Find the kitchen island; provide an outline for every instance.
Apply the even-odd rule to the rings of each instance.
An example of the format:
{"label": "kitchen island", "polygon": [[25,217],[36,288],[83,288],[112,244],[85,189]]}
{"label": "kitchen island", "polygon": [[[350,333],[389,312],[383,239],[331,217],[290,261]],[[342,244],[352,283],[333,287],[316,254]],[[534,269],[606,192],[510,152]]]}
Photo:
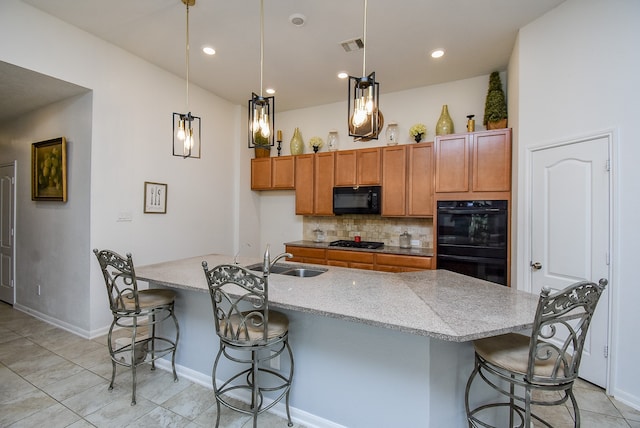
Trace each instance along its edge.
{"label": "kitchen island", "polygon": [[[293,349],[296,367],[291,396],[292,416],[305,426],[348,427],[383,427],[398,426],[465,427],[464,388],[473,363],[471,340],[524,329],[532,325],[538,296],[447,271],[437,270],[393,274],[326,266],[313,266],[327,271],[315,277],[302,278],[271,274],[269,296],[272,307],[284,311],[290,317],[290,342]],[[136,275],[154,287],[167,287],[177,290],[176,313],[180,323],[181,335],[176,361],[181,374],[210,385],[210,374],[218,344],[207,286],[201,264],[204,259],[210,266],[234,262],[230,256],[208,255],[139,267]],[[261,262],[254,258],[238,258],[238,263],[244,266]]]}

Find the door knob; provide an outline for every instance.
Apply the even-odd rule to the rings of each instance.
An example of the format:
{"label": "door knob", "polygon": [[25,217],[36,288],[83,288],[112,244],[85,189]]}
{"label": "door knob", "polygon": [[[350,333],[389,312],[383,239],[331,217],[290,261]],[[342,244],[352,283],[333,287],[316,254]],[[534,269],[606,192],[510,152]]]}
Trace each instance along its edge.
{"label": "door knob", "polygon": [[540,270],[542,268],[542,264],[539,262],[531,262],[530,265],[534,270]]}

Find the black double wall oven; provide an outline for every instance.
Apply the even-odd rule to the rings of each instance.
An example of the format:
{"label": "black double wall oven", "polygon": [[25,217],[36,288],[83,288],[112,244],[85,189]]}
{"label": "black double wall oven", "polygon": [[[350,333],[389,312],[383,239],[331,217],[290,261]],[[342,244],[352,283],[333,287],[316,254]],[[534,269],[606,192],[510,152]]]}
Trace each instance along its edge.
{"label": "black double wall oven", "polygon": [[437,201],[437,269],[445,269],[504,285],[507,285],[508,215],[508,200],[484,200],[482,201]]}

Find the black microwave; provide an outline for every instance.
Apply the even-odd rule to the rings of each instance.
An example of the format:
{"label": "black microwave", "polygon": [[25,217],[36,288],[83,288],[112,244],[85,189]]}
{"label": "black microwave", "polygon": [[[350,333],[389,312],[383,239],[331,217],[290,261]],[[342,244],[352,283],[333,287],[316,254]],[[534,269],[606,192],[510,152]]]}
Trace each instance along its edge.
{"label": "black microwave", "polygon": [[380,214],[381,200],[381,186],[358,186],[354,187],[333,187],[333,211],[335,215],[348,214]]}

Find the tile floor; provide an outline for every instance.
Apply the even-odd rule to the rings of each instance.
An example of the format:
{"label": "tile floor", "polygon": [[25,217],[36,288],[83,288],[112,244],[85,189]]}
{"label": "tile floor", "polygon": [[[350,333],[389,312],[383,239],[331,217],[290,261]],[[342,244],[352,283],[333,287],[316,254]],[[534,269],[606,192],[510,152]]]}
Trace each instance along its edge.
{"label": "tile floor", "polygon": [[[211,427],[215,423],[216,409],[211,390],[182,378],[174,384],[171,374],[162,370],[151,371],[146,364],[139,371],[136,407],[130,405],[130,373],[120,367],[116,379],[116,384],[112,392],[107,391],[112,369],[104,337],[87,340],[43,322],[0,302],[0,427],[70,427],[74,428],[93,427],[184,427],[188,428]],[[640,412],[628,407],[605,395],[603,390],[580,380],[574,389],[581,411],[583,427],[603,428],[608,427],[640,428]],[[251,427],[250,418],[223,408],[220,426],[238,428]],[[568,408],[557,405],[550,418],[555,427],[572,427],[573,423]],[[259,420],[260,428],[286,427],[286,420],[270,414],[263,414]]]}
{"label": "tile floor", "polygon": [[[138,369],[136,405],[131,407],[131,373],[126,369],[118,367],[114,389],[109,393],[108,388],[112,370],[106,343],[106,336],[92,340],[87,340],[39,320],[0,302],[0,427],[70,427],[75,428],[94,427],[127,427],[131,428],[154,427],[177,427],[194,428],[214,426],[217,412],[212,390],[182,378],[175,383],[171,373],[158,369],[153,372],[147,363]],[[223,408],[221,416],[221,427],[252,427],[251,417]],[[260,428],[287,427],[286,419],[267,413],[259,417]]]}

